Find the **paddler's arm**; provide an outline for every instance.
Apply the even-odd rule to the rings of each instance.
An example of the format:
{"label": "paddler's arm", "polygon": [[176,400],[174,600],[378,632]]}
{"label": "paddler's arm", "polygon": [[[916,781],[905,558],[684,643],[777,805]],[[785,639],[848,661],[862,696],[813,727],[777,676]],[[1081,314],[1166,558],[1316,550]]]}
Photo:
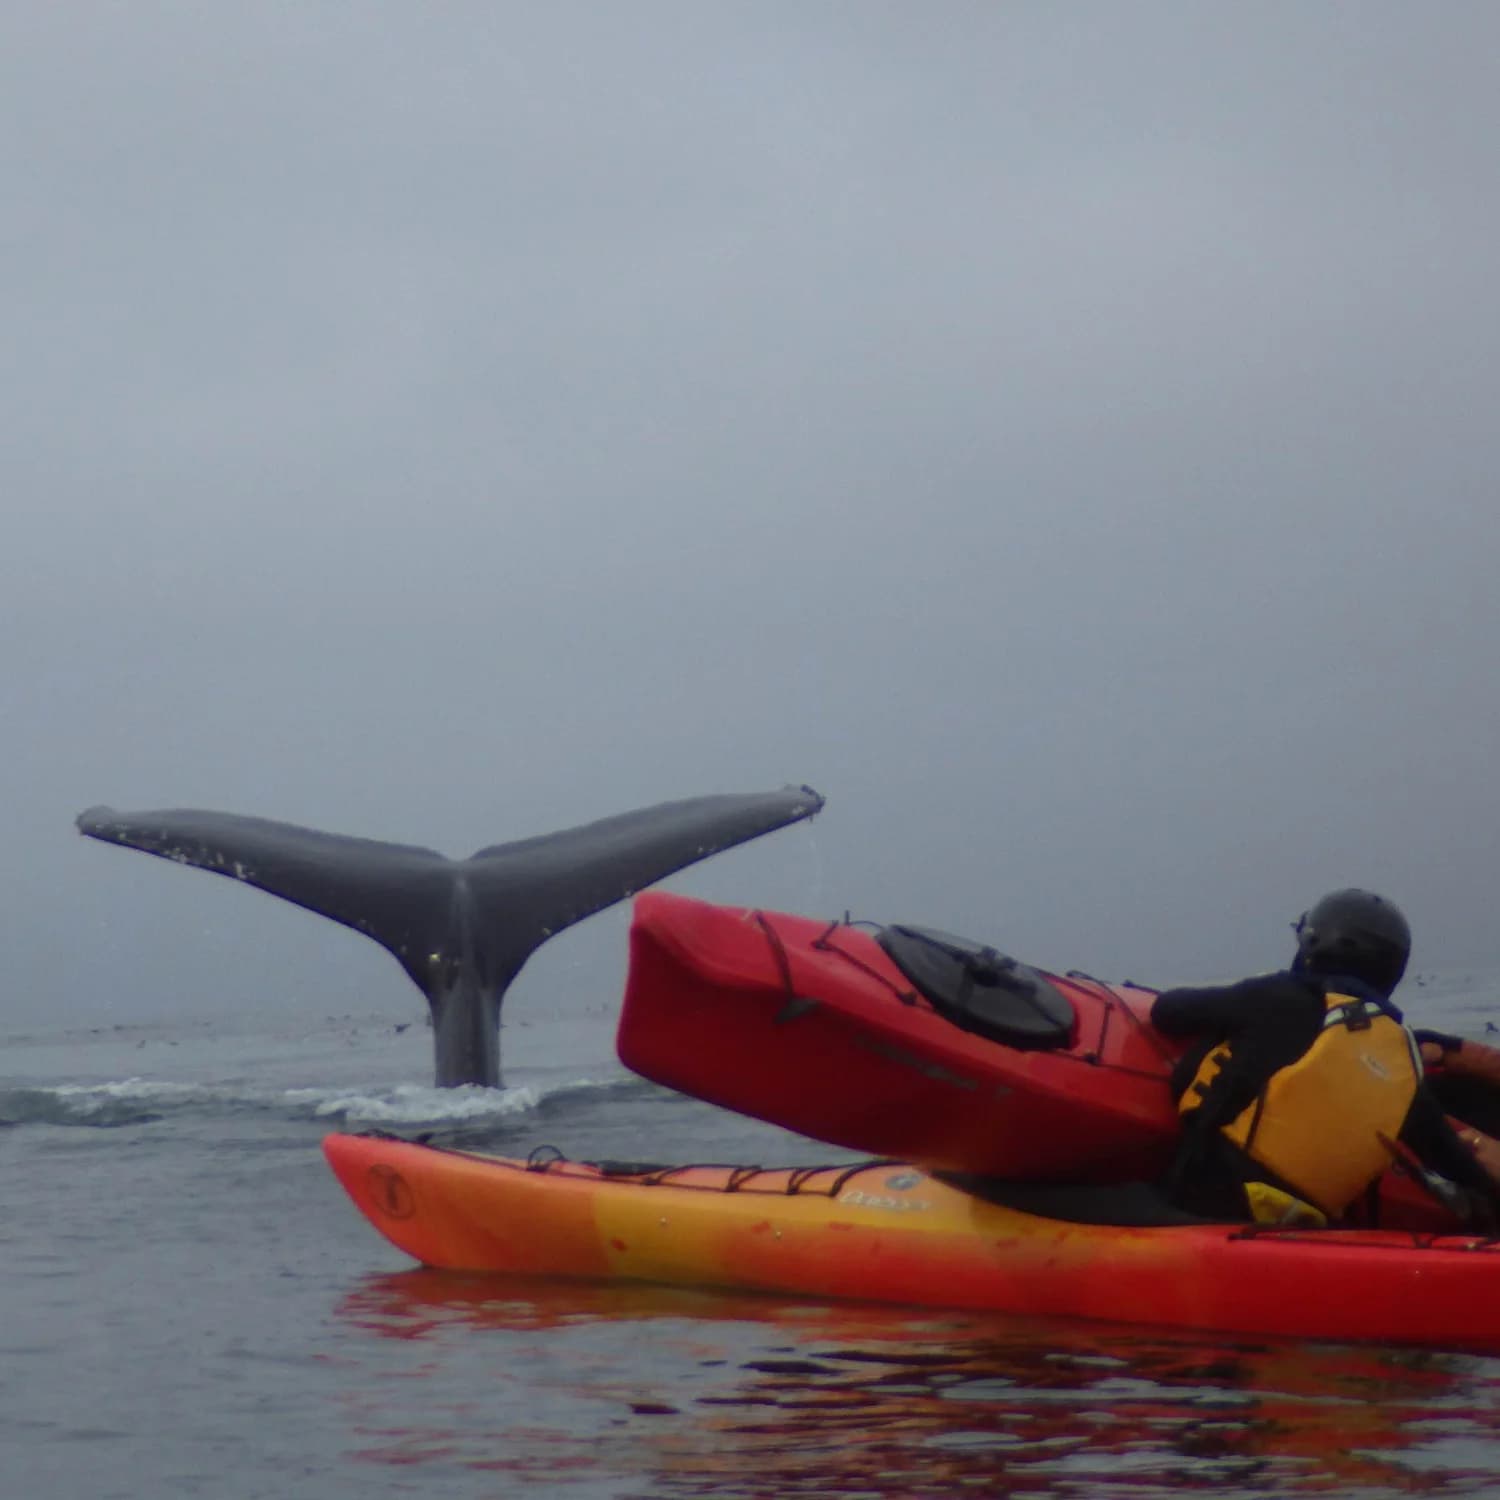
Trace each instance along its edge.
{"label": "paddler's arm", "polygon": [[1166,1035],[1189,1036],[1200,1034],[1231,1035],[1241,1030],[1256,1017],[1256,988],[1262,981],[1252,979],[1225,986],[1205,987],[1181,987],[1163,991],[1154,1000],[1150,1014],[1151,1023]]}
{"label": "paddler's arm", "polygon": [[1271,1051],[1287,1055],[1270,1058],[1267,1067],[1279,1067],[1292,1060],[1311,1043],[1321,1026],[1324,1010],[1323,991],[1318,982],[1282,971],[1254,976],[1231,984],[1211,987],[1180,987],[1161,992],[1153,1003],[1150,1016],[1153,1025],[1166,1035],[1228,1038],[1252,1031],[1271,1040]]}

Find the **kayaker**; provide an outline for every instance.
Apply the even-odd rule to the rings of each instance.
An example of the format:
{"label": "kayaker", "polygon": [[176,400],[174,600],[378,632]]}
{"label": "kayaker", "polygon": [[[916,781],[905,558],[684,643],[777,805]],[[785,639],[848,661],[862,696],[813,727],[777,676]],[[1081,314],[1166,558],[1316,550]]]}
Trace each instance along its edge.
{"label": "kayaker", "polygon": [[1492,1221],[1499,1198],[1472,1150],[1459,1139],[1425,1080],[1419,1046],[1390,997],[1408,965],[1411,930],[1396,905],[1369,891],[1346,889],[1324,896],[1296,923],[1297,949],[1290,969],[1225,986],[1166,990],[1153,1004],[1151,1020],[1165,1034],[1200,1037],[1172,1075],[1185,1130],[1166,1188],[1179,1205],[1207,1216],[1269,1220],[1337,1220],[1374,1185],[1396,1156],[1411,1153],[1474,1222]]}

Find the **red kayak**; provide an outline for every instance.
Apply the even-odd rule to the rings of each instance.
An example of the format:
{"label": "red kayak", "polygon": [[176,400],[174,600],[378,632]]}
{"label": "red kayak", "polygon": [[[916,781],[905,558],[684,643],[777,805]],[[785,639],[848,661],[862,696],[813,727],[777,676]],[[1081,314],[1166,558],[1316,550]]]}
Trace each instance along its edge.
{"label": "red kayak", "polygon": [[860,926],[713,904],[653,890],[635,898],[630,966],[618,1036],[618,1055],[636,1073],[695,1097],[833,1144],[943,1169],[1013,1179],[1107,1181],[1152,1176],[1165,1166],[1175,1141],[1178,1117],[1167,1079],[1181,1047],[1148,1025],[1152,990],[1036,970],[980,945],[922,928]]}

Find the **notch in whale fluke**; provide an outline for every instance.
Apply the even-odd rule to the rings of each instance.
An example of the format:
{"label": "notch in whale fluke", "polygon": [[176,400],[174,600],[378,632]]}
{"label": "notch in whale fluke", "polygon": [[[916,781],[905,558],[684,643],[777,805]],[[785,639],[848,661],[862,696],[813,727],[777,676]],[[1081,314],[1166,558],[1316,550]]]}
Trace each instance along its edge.
{"label": "notch in whale fluke", "polygon": [[701,859],[817,813],[825,800],[809,787],[787,788],[775,792],[713,795],[652,806],[563,831],[481,849],[466,860],[452,860],[430,849],[328,833],[267,819],[192,809],[124,813],[97,806],[79,815],[76,825],[83,834],[236,879],[362,932],[388,949],[427,998],[433,1021],[437,1085],[500,1084],[499,1013],[506,989],[532,953],[554,934]]}

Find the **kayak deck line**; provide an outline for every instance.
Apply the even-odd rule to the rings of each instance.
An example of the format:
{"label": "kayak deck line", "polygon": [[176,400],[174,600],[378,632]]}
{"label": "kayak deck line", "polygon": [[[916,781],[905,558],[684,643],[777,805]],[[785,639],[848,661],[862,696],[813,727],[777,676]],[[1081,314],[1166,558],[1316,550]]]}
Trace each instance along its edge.
{"label": "kayak deck line", "polygon": [[[419,1145],[431,1151],[512,1171],[628,1183],[635,1188],[667,1187],[694,1192],[726,1194],[743,1193],[781,1197],[803,1195],[836,1199],[851,1179],[867,1171],[884,1168],[904,1169],[918,1175],[919,1169],[897,1159],[871,1158],[851,1163],[827,1163],[788,1167],[767,1167],[757,1164],[702,1162],[650,1164],[603,1159],[598,1161],[569,1158],[553,1145],[539,1144],[522,1160],[377,1130],[350,1132],[346,1139],[387,1141]],[[683,1181],[684,1173],[729,1173],[722,1183]],[[759,1178],[783,1179],[780,1186],[771,1186],[755,1181]],[[827,1186],[816,1185],[815,1178],[830,1177]]]}
{"label": "kayak deck line", "polygon": [[[1069,970],[1064,977],[1080,985],[1088,985],[1102,1006],[1098,1034],[1088,1050],[1058,1051],[1057,1060],[1093,1067],[1103,1067],[1111,1023],[1116,1015],[1122,1015],[1157,1057],[1160,1066],[1146,1068],[1115,1060],[1106,1065],[1118,1073],[1156,1081],[1172,1066],[1175,1055],[1164,1039],[1103,980],[1079,970]],[[833,921],[808,945],[815,951],[835,956],[890,993],[903,1006],[937,1015],[936,1006],[914,987],[897,985],[888,975],[832,940],[837,932],[868,927],[879,933],[881,924],[855,920],[846,912],[842,919]],[[754,909],[753,920],[765,935],[785,991],[787,1004],[777,1019],[792,1019],[820,1003],[817,999],[799,993],[793,985],[790,960],[783,940],[762,910]],[[869,1038],[855,1036],[856,1045],[870,1047],[896,1062],[907,1059],[891,1045],[879,1046]],[[931,1077],[931,1064],[912,1058],[909,1065],[923,1067]]]}

